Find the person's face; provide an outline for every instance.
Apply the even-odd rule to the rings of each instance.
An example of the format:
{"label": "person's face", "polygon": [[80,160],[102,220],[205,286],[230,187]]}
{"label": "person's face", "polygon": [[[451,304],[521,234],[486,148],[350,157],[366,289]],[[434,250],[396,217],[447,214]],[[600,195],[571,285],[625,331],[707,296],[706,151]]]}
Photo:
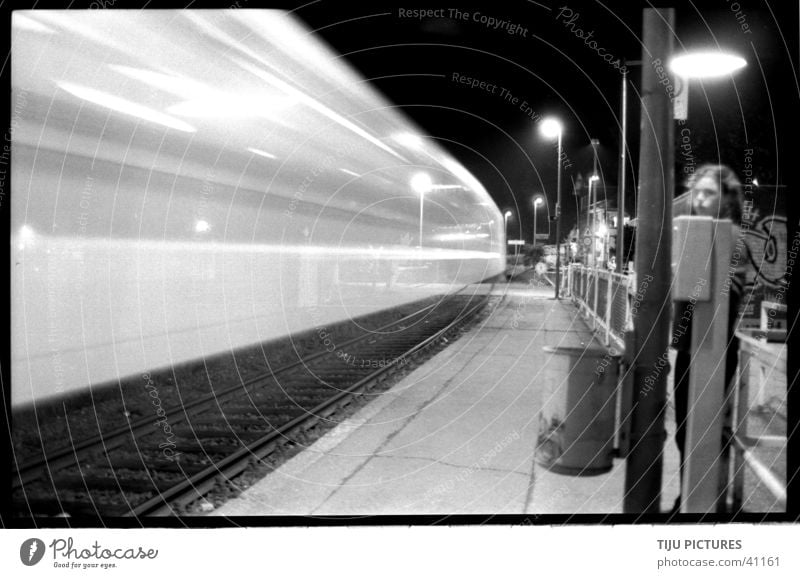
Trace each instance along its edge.
{"label": "person's face", "polygon": [[721,193],[718,180],[711,176],[706,176],[701,178],[696,182],[691,190],[692,204],[692,214],[702,216],[710,216],[716,218],[720,218],[721,200]]}

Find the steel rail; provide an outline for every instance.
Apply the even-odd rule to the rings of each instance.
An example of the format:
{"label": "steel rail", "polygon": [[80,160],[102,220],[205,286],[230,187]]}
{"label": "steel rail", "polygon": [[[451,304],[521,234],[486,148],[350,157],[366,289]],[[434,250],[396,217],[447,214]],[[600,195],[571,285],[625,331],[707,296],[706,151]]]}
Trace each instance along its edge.
{"label": "steel rail", "polygon": [[[137,434],[150,433],[153,427],[153,417],[142,417],[105,434],[98,434],[57,450],[37,459],[26,462],[12,471],[12,489],[19,489],[26,483],[39,479],[47,471],[73,465],[82,457],[99,449],[107,450],[116,448],[132,437],[136,438]],[[179,404],[165,410],[165,417],[170,419],[172,424],[188,421],[191,410],[200,410],[209,404],[215,403],[236,393],[266,384],[279,376],[319,358],[332,355],[330,351],[319,351],[270,372],[261,374],[243,382],[204,396],[187,404]],[[435,302],[421,309],[369,332],[341,343],[340,348],[364,341],[374,336],[375,332],[381,332],[408,321],[437,306]]]}
{"label": "steel rail", "polygon": [[[174,506],[183,506],[201,497],[215,486],[222,479],[230,479],[245,470],[251,463],[264,458],[276,448],[282,439],[286,439],[292,432],[308,429],[340,407],[344,406],[358,394],[373,387],[384,374],[398,367],[396,363],[381,368],[308,411],[306,416],[299,416],[272,432],[251,443],[200,472],[184,480],[134,508],[124,516],[153,516],[174,514]],[[465,313],[461,313],[457,318],[424,340],[418,343],[397,357],[399,359],[417,354],[456,327],[475,315],[488,302],[488,294]]]}

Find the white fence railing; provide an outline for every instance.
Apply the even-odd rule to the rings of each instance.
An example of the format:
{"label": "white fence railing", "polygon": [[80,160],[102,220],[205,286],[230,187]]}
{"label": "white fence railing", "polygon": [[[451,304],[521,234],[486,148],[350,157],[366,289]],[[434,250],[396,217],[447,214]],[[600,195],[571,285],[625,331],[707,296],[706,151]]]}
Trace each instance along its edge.
{"label": "white fence railing", "polygon": [[624,346],[624,334],[626,329],[632,325],[631,309],[633,282],[631,277],[607,270],[595,269],[573,264],[567,268],[564,276],[565,294],[571,297],[587,317],[592,328],[598,335],[606,346],[614,345],[621,350]]}
{"label": "white fence railing", "polygon": [[[741,341],[737,383],[732,395],[726,396],[726,403],[732,403],[731,421],[725,429],[731,433],[726,442],[732,453],[733,469],[727,476],[731,512],[738,512],[743,504],[744,477],[746,467],[754,474],[762,486],[771,493],[779,510],[786,508],[786,482],[775,473],[775,463],[766,463],[756,456],[757,448],[786,449],[787,438],[781,435],[747,435],[748,415],[755,414],[765,405],[763,398],[767,376],[786,385],[786,349],[784,344],[768,344],[752,337],[746,332],[736,332]],[[635,277],[573,264],[563,269],[561,292],[573,299],[606,346],[615,345],[620,351],[624,351],[625,331],[633,330],[632,307],[636,294]],[[750,399],[750,368],[757,374],[758,392],[754,399]]]}
{"label": "white fence railing", "polygon": [[[732,431],[733,472],[729,481],[733,513],[741,510],[744,500],[744,483],[745,465],[749,468],[774,498],[774,505],[785,512],[787,496],[786,480],[774,470],[786,470],[786,464],[776,464],[776,457],[766,461],[758,458],[759,448],[767,448],[767,456],[776,452],[785,459],[787,446],[786,416],[787,352],[785,343],[770,343],[754,338],[751,331],[740,331],[736,333],[740,340],[738,382],[733,394]],[[752,433],[748,431],[750,417],[765,413],[764,409],[777,404],[768,402],[767,395],[778,400],[778,411],[772,408],[766,412],[771,414],[768,424],[776,425],[782,421],[782,427],[758,428],[766,431]],[[784,430],[777,435],[771,434],[770,429]],[[758,386],[751,397],[752,385]]]}

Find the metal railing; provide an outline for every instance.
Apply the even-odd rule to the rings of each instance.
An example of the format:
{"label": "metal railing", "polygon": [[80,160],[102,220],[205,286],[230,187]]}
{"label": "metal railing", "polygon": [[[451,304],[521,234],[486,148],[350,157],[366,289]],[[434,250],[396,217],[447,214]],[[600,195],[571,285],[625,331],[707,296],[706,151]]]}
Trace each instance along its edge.
{"label": "metal railing", "polygon": [[[785,450],[787,443],[787,435],[750,435],[748,431],[749,417],[765,413],[765,382],[770,379],[787,384],[786,361],[786,348],[784,344],[768,343],[754,337],[750,331],[737,331],[740,343],[737,385],[724,402],[732,404],[727,430],[732,433],[728,439],[733,465],[732,472],[726,476],[731,500],[729,504],[732,512],[739,512],[743,506],[744,478],[747,467],[771,494],[779,508],[786,508],[786,484],[774,471],[774,463],[766,463],[757,457],[758,448]],[[615,345],[620,351],[624,350],[624,333],[633,326],[631,307],[635,294],[635,277],[573,264],[565,268],[562,277],[562,293],[573,300],[606,346]],[[751,372],[758,381],[758,388],[752,400],[750,393]],[[781,405],[785,410],[785,397]]]}
{"label": "metal railing", "polygon": [[[788,385],[786,368],[787,356],[785,343],[767,343],[754,337],[750,331],[737,331],[737,336],[740,340],[738,382],[733,393],[732,432],[733,472],[728,481],[731,492],[732,512],[739,512],[743,504],[745,465],[753,472],[760,482],[772,495],[777,506],[785,511],[786,505],[786,482],[773,472],[774,461],[770,464],[765,463],[756,456],[757,448],[768,448],[780,450],[780,454],[784,455],[788,442],[786,432],[781,435],[762,434],[753,436],[748,433],[749,418],[762,413],[768,404],[765,399],[769,381]],[[751,375],[755,373],[758,388],[752,400],[750,393]],[[785,397],[781,397],[781,407],[786,410]],[[771,422],[780,414],[776,412],[772,412]],[[780,393],[785,394],[786,388]]]}
{"label": "metal railing", "polygon": [[585,267],[579,264],[574,264],[569,266],[564,276],[566,280],[565,294],[572,298],[587,318],[592,329],[597,332],[604,345],[609,346],[613,344],[619,349],[624,348],[624,335],[626,328],[631,326],[631,299],[633,284],[631,277],[607,270]]}

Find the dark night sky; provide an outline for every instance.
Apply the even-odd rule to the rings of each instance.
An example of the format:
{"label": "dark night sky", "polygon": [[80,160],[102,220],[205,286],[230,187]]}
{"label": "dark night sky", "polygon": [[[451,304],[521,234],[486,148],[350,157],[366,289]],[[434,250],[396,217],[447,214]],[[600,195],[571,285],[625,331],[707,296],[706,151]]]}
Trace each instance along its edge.
{"label": "dark night sky", "polygon": [[[520,214],[526,239],[532,234],[532,195],[544,191],[552,210],[555,200],[556,146],[539,135],[536,119],[554,113],[565,123],[564,148],[570,166],[564,170],[564,232],[574,223],[576,208],[572,184],[579,174],[588,175],[592,168],[591,138],[598,138],[602,174],[611,196],[618,179],[621,73],[613,61],[641,59],[642,4],[635,2],[570,2],[512,0],[504,2],[482,2],[461,8],[467,19],[458,19],[447,4],[374,3],[344,6],[325,1],[298,9],[297,14],[424,130],[443,144],[480,179],[502,210],[514,210],[511,234]],[[796,79],[787,52],[796,60],[797,3],[739,3],[738,19],[735,2],[720,1],[703,3],[658,3],[676,8],[676,49],[718,46],[735,51],[748,60],[748,66],[734,77],[691,87],[689,126],[695,162],[724,162],[740,170],[746,148],[754,147],[760,183],[784,181],[776,143],[788,129],[785,92],[797,94]],[[638,160],[639,105],[637,100],[640,66],[630,67],[628,138],[633,168],[629,175],[627,212],[635,212],[635,167]],[[453,72],[496,86],[494,93],[454,82]],[[517,25],[516,34],[475,21],[477,14]],[[611,65],[576,35],[579,28],[614,58]],[[444,9],[435,16],[421,19],[400,16],[400,9]],[[503,98],[503,88],[519,100],[515,103]],[[680,155],[676,155],[677,183],[682,170]],[[548,226],[540,210],[539,233]]]}

